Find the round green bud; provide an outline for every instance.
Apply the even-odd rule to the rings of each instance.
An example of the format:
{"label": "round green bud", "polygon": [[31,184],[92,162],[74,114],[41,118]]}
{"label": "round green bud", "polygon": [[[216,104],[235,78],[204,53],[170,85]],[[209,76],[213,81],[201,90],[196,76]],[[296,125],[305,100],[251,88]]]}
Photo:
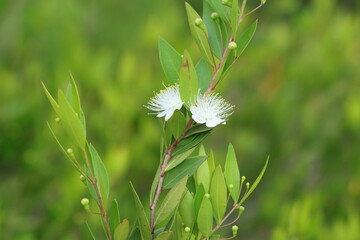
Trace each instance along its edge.
{"label": "round green bud", "polygon": [[233,236],[236,236],[237,234],[238,228],[239,227],[235,225],[233,226],[232,227]]}
{"label": "round green bud", "polygon": [[185,229],[184,229],[186,233],[190,233],[191,230],[190,227],[185,227]]}
{"label": "round green bud", "polygon": [[245,208],[242,206],[240,206],[239,209],[239,215],[240,215],[244,212]]}
{"label": "round green bud", "polygon": [[60,121],[62,120],[58,117],[54,119],[56,120],[55,121],[58,123],[62,122]]}
{"label": "round green bud", "polygon": [[89,204],[89,199],[87,198],[82,198],[81,200],[81,204],[84,206],[88,206]]}
{"label": "round green bud", "polygon": [[266,2],[266,0],[261,0],[261,4],[265,4]]}
{"label": "round green bud", "polygon": [[248,181],[246,184],[247,189],[248,188],[250,187],[250,183]]}
{"label": "round green bud", "polygon": [[229,51],[230,50],[236,50],[237,46],[236,42],[232,41],[228,44]]}
{"label": "round green bud", "polygon": [[210,198],[210,194],[209,193],[205,193],[205,195],[204,196],[209,199]]}
{"label": "round green bud", "polygon": [[246,177],[244,176],[243,177],[242,175],[241,180],[243,183],[246,179]]}
{"label": "round green bud", "polygon": [[195,25],[200,28],[200,29],[205,30],[205,26],[202,19],[200,18],[196,18],[195,21]]}
{"label": "round green bud", "polygon": [[228,0],[222,0],[222,4],[226,6],[231,7],[231,2]]}
{"label": "round green bud", "polygon": [[210,16],[212,20],[217,20],[219,18],[219,14],[216,12],[212,12]]}
{"label": "round green bud", "polygon": [[67,151],[68,154],[73,154],[73,152],[72,148],[68,148]]}
{"label": "round green bud", "polygon": [[83,182],[87,181],[86,180],[85,176],[81,174],[80,176],[80,180]]}
{"label": "round green bud", "polygon": [[234,185],[233,184],[229,184],[228,188],[231,189],[233,189]]}

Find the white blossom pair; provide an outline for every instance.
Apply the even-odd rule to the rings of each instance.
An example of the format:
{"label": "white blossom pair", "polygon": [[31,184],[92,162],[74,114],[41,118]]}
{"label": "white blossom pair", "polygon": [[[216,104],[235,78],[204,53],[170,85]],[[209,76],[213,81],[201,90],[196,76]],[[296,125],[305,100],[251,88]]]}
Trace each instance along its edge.
{"label": "white blossom pair", "polygon": [[[206,124],[206,126],[211,128],[216,126],[219,124],[224,124],[229,116],[233,113],[233,106],[228,103],[218,94],[213,93],[208,95],[203,95],[199,92],[194,103],[190,105],[190,111],[192,114],[192,119],[196,122],[202,124]],[[180,110],[184,103],[181,99],[179,89],[179,85],[174,85],[165,88],[158,93],[151,99],[146,107],[151,110],[156,112],[158,117],[165,117],[165,121],[169,120],[173,114],[175,110]]]}

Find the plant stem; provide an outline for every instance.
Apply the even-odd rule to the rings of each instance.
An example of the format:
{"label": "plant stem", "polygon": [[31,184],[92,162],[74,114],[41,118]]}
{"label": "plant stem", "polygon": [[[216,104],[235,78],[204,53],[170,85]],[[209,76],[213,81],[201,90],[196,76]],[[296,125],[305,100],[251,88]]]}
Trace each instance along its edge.
{"label": "plant stem", "polygon": [[89,182],[92,184],[94,188],[99,202],[98,205],[100,211],[100,215],[101,215],[105,224],[105,226],[109,240],[113,240],[113,239],[106,211],[104,207],[104,205],[99,189],[97,185],[97,180],[93,172],[87,155],[86,150],[83,150],[85,160],[91,176],[91,178]]}

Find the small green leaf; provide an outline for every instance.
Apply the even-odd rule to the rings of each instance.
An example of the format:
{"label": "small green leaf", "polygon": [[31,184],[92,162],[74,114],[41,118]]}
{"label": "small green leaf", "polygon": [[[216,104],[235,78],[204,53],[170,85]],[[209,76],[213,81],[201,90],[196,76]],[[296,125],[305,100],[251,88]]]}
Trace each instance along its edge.
{"label": "small green leaf", "polygon": [[193,8],[186,2],[185,1],[185,5],[188,18],[189,26],[192,34],[195,40],[201,51],[203,56],[209,64],[213,65],[214,63],[211,52],[207,35],[207,30],[205,24],[204,25],[204,30],[199,27],[195,25],[195,19],[201,18]]}
{"label": "small green leaf", "polygon": [[204,59],[202,58],[201,58],[195,67],[198,78],[198,82],[201,94],[205,93],[209,86],[211,81],[211,73],[208,65]]}
{"label": "small green leaf", "polygon": [[79,118],[67,100],[65,95],[64,94],[60,89],[58,93],[59,117],[61,118],[63,125],[65,129],[72,138],[77,142],[79,147],[83,150],[85,146],[86,134],[84,130],[83,126]]}
{"label": "small green leaf", "polygon": [[200,133],[207,132],[213,129],[208,127],[204,124],[196,124],[196,125],[190,128],[186,133],[185,137],[190,137],[188,136],[194,135]]}
{"label": "small green leaf", "polygon": [[227,204],[227,190],[225,181],[223,173],[220,165],[218,165],[214,172],[213,177],[211,183],[210,190],[211,200],[214,212],[214,214],[218,224],[220,223],[225,213]]}
{"label": "small green leaf", "polygon": [[117,227],[120,222],[120,216],[118,206],[118,204],[115,198],[112,202],[111,206],[109,210],[109,223],[111,231],[114,237],[116,227]]}
{"label": "small green leaf", "polygon": [[194,150],[196,148],[193,148],[189,150],[180,154],[176,155],[175,157],[171,158],[166,168],[166,171],[168,171],[179,165],[181,163],[187,158],[189,157]]}
{"label": "small green leaf", "polygon": [[179,74],[181,62],[181,56],[167,41],[162,38],[159,38],[158,42],[159,52],[159,56],[161,65],[164,71],[165,75],[171,85],[179,82]]}
{"label": "small green leaf", "polygon": [[171,189],[166,196],[160,207],[156,213],[155,220],[155,224],[160,223],[170,216],[170,215],[174,213],[174,211],[177,207],[181,200],[184,192],[186,188],[186,185],[188,177],[186,175],[182,180],[178,182],[178,184]]}
{"label": "small green leaf", "polygon": [[204,22],[207,27],[208,32],[208,36],[210,43],[211,49],[217,59],[220,59],[222,54],[223,49],[223,45],[220,32],[220,29],[218,25],[218,22],[215,22],[211,17],[211,13],[214,12],[214,11],[208,2],[209,1],[203,1],[203,16]]}
{"label": "small green leaf", "polygon": [[191,102],[195,100],[198,92],[198,81],[194,65],[188,52],[188,51],[185,50],[182,60],[180,70],[180,82],[179,80],[180,94],[181,98],[185,105],[189,106]]}
{"label": "small green leaf", "polygon": [[[87,180],[86,183],[87,181],[87,186],[90,194],[95,201],[99,204],[99,200],[97,196],[96,191],[93,184]],[[84,166],[85,172],[87,176],[91,176],[90,172],[87,166],[85,164]]]}
{"label": "small green leaf", "polygon": [[45,93],[54,110],[59,117],[60,117],[60,111],[58,103],[57,103],[47,89],[44,83],[42,81],[42,85]]}
{"label": "small green leaf", "polygon": [[[229,189],[229,191],[234,202],[237,202],[239,198],[240,180],[240,173],[235,153],[235,151],[232,144],[229,144],[226,158],[225,167],[225,176],[226,182]],[[229,188],[230,183],[231,184],[233,185],[232,189]]]}
{"label": "small green leaf", "polygon": [[206,131],[208,132],[204,132],[190,136],[180,142],[174,150],[173,152],[173,156],[175,156],[182,153],[187,151],[195,147],[203,141],[210,132],[211,131]]}
{"label": "small green leaf", "polygon": [[[209,171],[208,162],[206,161],[205,160],[197,170],[195,175],[196,177],[196,181],[197,185],[203,184],[201,185],[203,185],[206,192],[210,191],[209,190],[210,182],[210,175]],[[199,155],[204,155],[206,154],[205,150],[203,146],[202,145],[199,151]]]}
{"label": "small green leaf", "polygon": [[210,235],[212,230],[213,224],[213,214],[212,205],[210,201],[210,199],[205,196],[204,196],[202,200],[202,202],[200,206],[198,215],[197,220],[197,224],[200,231],[206,238],[209,238]]}
{"label": "small green leaf", "polygon": [[103,202],[106,203],[110,192],[110,187],[108,174],[105,166],[99,155],[96,150],[93,146],[91,143],[89,147],[95,176],[97,180],[97,184],[102,196]]}
{"label": "small green leaf", "polygon": [[246,48],[250,42],[253,37],[257,27],[258,21],[259,20],[256,20],[236,41],[237,45],[237,54],[239,57]]}
{"label": "small green leaf", "polygon": [[255,181],[251,186],[247,194],[240,200],[239,205],[241,205],[250,195],[256,188],[261,180],[266,170],[268,163],[269,159],[269,155],[264,166],[262,170],[258,176]]}
{"label": "small green leaf", "polygon": [[210,176],[211,176],[215,169],[215,165],[214,154],[212,150],[210,150],[210,152],[209,156],[207,160],[209,168]]}
{"label": "small green leaf", "polygon": [[196,192],[194,199],[194,207],[195,217],[197,218],[201,203],[202,203],[203,198],[205,194],[206,193],[204,188],[202,184],[200,184],[197,189]]}
{"label": "small green leaf", "polygon": [[130,232],[130,225],[128,219],[124,219],[121,223],[118,224],[114,232],[114,240],[125,240],[127,239]]}
{"label": "small green leaf", "polygon": [[169,121],[167,123],[167,127],[170,128],[171,134],[177,139],[181,136],[186,125],[186,120],[183,114],[179,111],[175,111],[173,115]]}
{"label": "small green leaf", "polygon": [[236,27],[239,15],[239,11],[238,0],[232,0],[232,4],[230,12],[230,17],[232,33],[233,36],[236,36]]}
{"label": "small green leaf", "polygon": [[70,83],[71,87],[72,101],[72,105],[75,112],[80,116],[82,111],[81,108],[80,99],[78,89],[74,79],[71,73],[70,74],[70,79],[71,79]]}
{"label": "small green leaf", "polygon": [[202,163],[206,160],[207,156],[195,156],[197,157],[192,157],[188,158],[176,167],[171,170],[167,172],[166,172],[164,180],[163,189],[168,189],[174,186],[182,179],[186,176],[191,176]]}
{"label": "small green leaf", "polygon": [[194,198],[192,194],[187,190],[185,195],[180,204],[179,208],[179,212],[185,225],[186,226],[192,228],[195,221],[194,208]]}
{"label": "small green leaf", "polygon": [[155,239],[156,240],[168,240],[173,234],[173,232],[171,231],[165,231],[167,232],[163,232],[158,235]]}
{"label": "small green leaf", "polygon": [[140,233],[142,237],[142,239],[146,240],[151,239],[151,234],[149,222],[147,217],[143,206],[132,184],[130,182],[132,188],[135,202],[135,205],[137,213],[139,225]]}

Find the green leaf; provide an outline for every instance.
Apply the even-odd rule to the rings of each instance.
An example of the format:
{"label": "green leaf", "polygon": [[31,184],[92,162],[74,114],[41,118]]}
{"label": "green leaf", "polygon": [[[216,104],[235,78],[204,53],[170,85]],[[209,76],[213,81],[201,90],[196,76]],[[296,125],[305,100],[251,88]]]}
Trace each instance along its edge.
{"label": "green leaf", "polygon": [[109,210],[109,223],[111,231],[114,237],[116,227],[117,227],[120,222],[120,216],[118,206],[118,204],[115,198],[112,202],[111,206]]}
{"label": "green leaf", "polygon": [[207,160],[209,168],[210,176],[211,176],[215,169],[215,165],[214,154],[212,150],[210,150],[210,152],[209,156]]}
{"label": "green leaf", "polygon": [[200,184],[197,189],[196,192],[194,199],[194,207],[195,217],[197,218],[201,203],[202,203],[203,198],[205,194],[206,193],[204,188],[202,184]]}
{"label": "green leaf", "polygon": [[214,12],[214,11],[208,2],[209,1],[203,1],[203,20],[205,24],[207,27],[208,32],[208,36],[210,43],[211,49],[217,59],[220,59],[222,54],[223,49],[223,45],[221,37],[220,30],[218,23],[211,19],[211,13]]}
{"label": "green leaf", "polygon": [[255,181],[251,186],[249,190],[245,196],[243,197],[239,203],[240,206],[250,195],[256,188],[261,180],[266,170],[268,164],[269,158],[269,156],[268,156],[265,164],[262,170],[258,176]]}
{"label": "green leaf", "polygon": [[179,82],[179,74],[181,62],[181,56],[165,39],[161,38],[159,38],[158,42],[159,52],[159,56],[161,65],[164,71],[165,75],[171,85]]}
{"label": "green leaf", "polygon": [[42,85],[45,93],[54,110],[59,117],[60,117],[60,111],[58,103],[57,103],[47,89],[44,83],[42,81]]}
{"label": "green leaf", "polygon": [[142,239],[146,240],[151,239],[151,234],[149,222],[147,217],[143,206],[132,184],[130,182],[134,197],[137,214],[139,225],[140,232],[142,237]]}
{"label": "green leaf", "polygon": [[202,200],[202,202],[200,206],[198,215],[197,220],[197,224],[200,231],[206,238],[209,238],[210,235],[212,230],[213,224],[213,214],[212,205],[210,201],[207,197],[204,196]]}
{"label": "green leaf", "polygon": [[71,87],[72,101],[72,105],[75,112],[80,116],[82,112],[81,107],[79,94],[77,86],[73,77],[71,73],[70,74],[70,79],[71,79],[70,83]]}
{"label": "green leaf", "polygon": [[198,78],[198,83],[200,90],[201,94],[205,93],[209,86],[212,78],[210,70],[208,65],[204,59],[202,58],[201,58],[195,67]]}
{"label": "green leaf", "polygon": [[174,213],[174,211],[177,207],[181,200],[184,192],[186,188],[186,185],[188,177],[186,175],[182,180],[177,183],[168,193],[165,198],[160,207],[156,213],[155,220],[155,224],[160,223],[170,216],[170,215]]}
{"label": "green leaf", "polygon": [[173,187],[174,186],[182,179],[186,176],[191,176],[202,163],[206,160],[207,156],[195,156],[197,157],[192,157],[188,158],[176,167],[171,170],[167,172],[166,172],[164,180],[163,189],[168,189]]}
{"label": "green leaf", "polygon": [[214,212],[214,214],[218,224],[220,223],[225,213],[227,204],[227,190],[223,173],[220,165],[218,165],[214,172],[213,177],[211,183],[210,190],[211,200]]}
{"label": "green leaf", "polygon": [[170,131],[173,136],[177,139],[181,136],[186,125],[186,120],[183,114],[179,111],[175,111],[173,115],[169,121],[167,123],[167,127],[170,128]]}
{"label": "green leaf", "polygon": [[173,152],[173,156],[175,156],[182,153],[187,151],[192,148],[196,147],[197,145],[203,141],[210,132],[211,131],[206,131],[208,132],[204,132],[188,137],[180,142],[174,150]]}
{"label": "green leaf", "polygon": [[187,190],[185,195],[180,204],[179,208],[179,212],[186,227],[188,227],[192,228],[195,221],[194,208],[194,198],[192,194]]}
{"label": "green leaf", "polygon": [[173,232],[171,231],[165,231],[167,232],[163,232],[158,235],[155,239],[156,240],[168,240],[173,234]]}
{"label": "green leaf", "polygon": [[176,155],[176,156],[171,158],[166,168],[166,171],[168,171],[179,165],[181,163],[187,158],[189,157],[194,150],[196,148],[193,148],[189,150],[180,154]]}
{"label": "green leaf", "polygon": [[84,150],[85,145],[86,137],[84,129],[82,124],[78,116],[67,100],[65,95],[64,94],[60,89],[58,93],[59,117],[61,118],[63,125],[65,129],[72,138],[77,142],[79,147]]}
{"label": "green leaf", "polygon": [[[196,181],[197,185],[203,184],[201,185],[203,185],[206,192],[210,191],[209,190],[210,182],[210,175],[209,171],[208,162],[206,161],[205,160],[197,170],[196,173]],[[203,146],[201,146],[199,153],[199,155],[204,155],[206,154],[205,150]]]}
{"label": "green leaf", "polygon": [[196,124],[196,125],[190,128],[186,133],[185,137],[190,137],[188,136],[194,135],[200,133],[207,132],[213,129],[208,127],[204,124]]}
{"label": "green leaf", "polygon": [[[226,158],[225,167],[225,177],[227,185],[229,189],[229,191],[234,202],[237,202],[239,198],[240,180],[240,173],[235,153],[235,151],[232,144],[229,144]],[[233,187],[231,190],[229,187],[230,183],[231,185],[232,183]]]}
{"label": "green leaf", "polygon": [[230,17],[232,33],[233,36],[236,36],[236,28],[237,22],[239,15],[239,11],[238,0],[232,0],[232,4],[230,12]]}
{"label": "green leaf", "polygon": [[247,47],[253,37],[257,27],[258,21],[257,19],[236,41],[237,45],[237,54],[239,57],[242,53]]}
{"label": "green leaf", "polygon": [[211,52],[207,35],[207,30],[205,24],[204,25],[205,29],[201,29],[201,28],[195,25],[195,19],[200,18],[201,18],[197,12],[191,7],[191,5],[186,2],[185,1],[185,5],[188,18],[189,26],[192,34],[195,40],[195,41],[199,47],[202,54],[205,59],[210,65],[214,65],[214,63]]}
{"label": "green leaf", "polygon": [[114,240],[126,240],[130,232],[130,225],[128,219],[124,219],[121,223],[118,224],[114,232]]}
{"label": "green leaf", "polygon": [[93,146],[94,145],[90,144],[89,148],[91,155],[92,162],[94,170],[94,173],[97,180],[97,184],[101,194],[104,204],[106,204],[110,191],[110,187],[108,174],[105,166],[99,155],[96,150]]}
{"label": "green leaf", "polygon": [[154,198],[154,196],[156,189],[159,179],[161,171],[160,165],[157,169],[157,171],[153,180],[150,192],[150,200],[149,198],[150,204],[151,204]]}
{"label": "green leaf", "polygon": [[183,55],[182,61],[180,69],[180,79],[179,84],[180,90],[180,94],[182,101],[186,104],[184,105],[189,106],[191,102],[195,100],[198,92],[198,81],[194,65],[188,52],[186,49]]}

